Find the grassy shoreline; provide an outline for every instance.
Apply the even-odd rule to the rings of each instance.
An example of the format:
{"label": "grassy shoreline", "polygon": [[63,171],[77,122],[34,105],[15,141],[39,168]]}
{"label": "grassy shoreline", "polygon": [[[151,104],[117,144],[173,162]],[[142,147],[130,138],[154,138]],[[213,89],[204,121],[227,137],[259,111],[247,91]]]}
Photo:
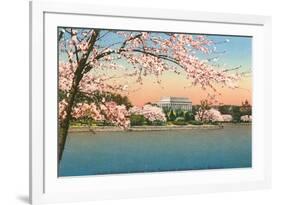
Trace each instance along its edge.
{"label": "grassy shoreline", "polygon": [[[223,129],[224,126],[233,125],[251,125],[251,123],[222,123],[224,124],[214,125],[210,124],[196,125],[176,125],[156,126],[150,126],[152,125],[147,126],[143,125],[144,126],[134,126],[130,127],[127,131],[161,131],[180,130],[185,130],[204,129]],[[118,127],[110,126],[94,126],[90,127],[86,126],[71,126],[69,130],[69,132],[104,132],[108,131],[112,132],[119,131],[119,132],[124,130]]]}

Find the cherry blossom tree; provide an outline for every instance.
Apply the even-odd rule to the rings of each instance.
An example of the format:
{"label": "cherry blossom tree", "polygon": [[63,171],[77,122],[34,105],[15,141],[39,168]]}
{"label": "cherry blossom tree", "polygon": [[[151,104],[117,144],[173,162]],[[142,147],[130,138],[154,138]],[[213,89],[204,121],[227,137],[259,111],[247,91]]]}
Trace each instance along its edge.
{"label": "cherry blossom tree", "polygon": [[179,34],[173,33],[139,32],[133,31],[117,32],[112,30],[59,28],[58,33],[59,61],[59,92],[61,95],[59,105],[59,137],[58,154],[59,160],[61,160],[68,132],[70,121],[73,118],[78,118],[84,116],[89,116],[94,119],[105,119],[125,129],[129,126],[128,116],[128,112],[125,106],[116,104],[115,102],[104,100],[97,98],[94,103],[82,102],[77,102],[77,95],[81,94],[95,98],[95,93],[102,93],[106,92],[119,93],[128,92],[128,85],[123,82],[115,80],[118,76],[113,76],[114,70],[121,70],[126,72],[121,79],[135,78],[137,83],[143,83],[143,78],[148,75],[157,77],[159,84],[161,81],[161,74],[165,72],[173,72],[179,75],[183,75],[195,86],[199,86],[203,89],[210,89],[216,92],[216,85],[227,86],[233,88],[237,87],[236,83],[239,78],[239,72],[227,72],[233,69],[220,69],[210,63],[211,58],[201,59],[197,57],[197,53],[201,53],[207,56],[213,52],[214,42],[210,41],[206,36],[200,35]]}
{"label": "cherry blossom tree", "polygon": [[230,122],[234,119],[233,118],[231,115],[227,114],[221,114],[217,109],[211,108],[207,110],[206,109],[203,113],[202,110],[203,109],[199,109],[195,116],[195,120],[205,122]]}
{"label": "cherry blossom tree", "polygon": [[243,122],[251,122],[252,120],[252,116],[250,115],[245,115],[241,116],[240,120]]}
{"label": "cherry blossom tree", "polygon": [[195,120],[203,122],[204,121],[205,121],[207,114],[208,110],[211,108],[212,102],[211,100],[207,99],[203,100],[200,101],[200,106],[197,112],[196,111]]}
{"label": "cherry blossom tree", "polygon": [[223,114],[222,117],[224,122],[231,122],[233,119],[232,115],[227,114]]}
{"label": "cherry blossom tree", "polygon": [[223,115],[221,115],[221,113],[217,110],[213,108],[212,108],[208,110],[206,110],[202,115],[202,111],[200,109],[195,116],[195,120],[205,122],[223,122],[224,120]]}
{"label": "cherry blossom tree", "polygon": [[143,115],[146,119],[152,122],[156,121],[160,121],[165,122],[166,120],[165,114],[164,113],[162,109],[163,108],[156,107],[158,106],[153,106],[149,104],[147,104],[142,107],[137,107],[135,106],[130,109],[129,112],[131,114],[139,115]]}

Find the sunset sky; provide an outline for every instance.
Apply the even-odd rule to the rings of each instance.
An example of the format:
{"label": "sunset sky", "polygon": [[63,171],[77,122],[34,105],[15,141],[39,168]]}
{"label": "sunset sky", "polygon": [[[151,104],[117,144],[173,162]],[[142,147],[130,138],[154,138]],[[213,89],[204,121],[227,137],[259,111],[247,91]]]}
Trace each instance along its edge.
{"label": "sunset sky", "polygon": [[[221,95],[218,98],[219,103],[225,104],[240,105],[242,101],[248,100],[251,104],[252,100],[252,77],[251,73],[252,55],[252,38],[243,36],[204,35],[215,44],[211,46],[213,52],[210,54],[194,53],[200,59],[213,59],[209,64],[219,65],[217,69],[232,69],[237,67],[241,67],[239,69],[231,72],[238,72],[243,73],[243,76],[239,83],[239,88],[235,89],[225,88],[221,88],[221,85],[217,85],[217,89]],[[187,97],[191,100],[193,104],[199,104],[200,100],[205,99],[209,91],[203,90],[199,87],[191,86],[191,81],[186,78],[186,77],[183,71],[181,76],[170,71],[162,73],[164,74],[157,79],[155,76],[147,76],[143,77],[143,84],[136,83],[136,76],[132,77],[123,77],[113,80],[120,84],[127,84],[129,88],[129,92],[126,94],[134,105],[141,106],[148,102],[156,102],[163,96]],[[122,69],[118,69],[114,71],[104,68],[103,71],[106,75],[123,76],[123,74],[131,71],[132,66],[120,59],[119,64],[126,68]],[[116,33],[113,32],[105,36],[102,41],[99,42],[99,45],[105,46],[121,40]],[[60,53],[60,60],[67,58]],[[155,33],[155,35],[163,35],[163,33]],[[157,83],[157,80],[161,80],[161,84]],[[97,73],[100,71],[93,70],[93,72]],[[194,38],[197,35],[192,34]],[[102,30],[105,32],[109,30]]]}
{"label": "sunset sky", "polygon": [[[214,54],[208,55],[198,54],[199,59],[205,59],[217,57],[216,61],[211,63],[220,65],[221,69],[231,69],[240,66],[238,72],[244,73],[242,79],[239,81],[239,89],[223,88],[219,85],[217,86],[218,90],[221,95],[218,98],[219,103],[237,105],[241,105],[241,102],[247,100],[251,103],[252,101],[252,78],[251,74],[252,46],[252,41],[251,37],[231,36],[208,35],[208,39],[212,40],[216,43]],[[189,97],[193,104],[199,104],[201,100],[206,98],[208,92],[198,87],[191,86],[189,80],[183,75],[178,75],[172,72],[166,72],[158,79],[161,79],[161,84],[157,84],[157,78],[153,76],[148,76],[143,79],[143,85],[136,84],[134,79],[128,79],[129,88],[133,90],[128,93],[129,98],[134,105],[141,106],[148,102],[156,102],[163,96]]]}

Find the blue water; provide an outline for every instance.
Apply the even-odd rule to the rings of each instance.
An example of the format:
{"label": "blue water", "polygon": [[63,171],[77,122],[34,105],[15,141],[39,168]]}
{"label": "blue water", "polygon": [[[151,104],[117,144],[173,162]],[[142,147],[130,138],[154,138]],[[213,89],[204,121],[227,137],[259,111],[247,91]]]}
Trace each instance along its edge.
{"label": "blue water", "polygon": [[252,163],[251,132],[251,126],[247,125],[226,125],[223,129],[209,130],[193,130],[171,131],[119,132],[99,132],[95,134],[89,133],[70,133],[67,140],[63,157],[59,169],[59,176],[75,176],[88,175],[126,173],[166,171],[207,169],[234,168],[251,167]]}

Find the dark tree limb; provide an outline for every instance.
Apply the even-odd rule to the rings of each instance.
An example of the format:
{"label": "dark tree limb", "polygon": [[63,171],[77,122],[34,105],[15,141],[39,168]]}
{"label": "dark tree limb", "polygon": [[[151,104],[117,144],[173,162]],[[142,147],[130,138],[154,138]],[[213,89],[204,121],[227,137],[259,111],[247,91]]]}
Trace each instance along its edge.
{"label": "dark tree limb", "polygon": [[76,96],[79,90],[79,86],[80,82],[83,77],[83,70],[85,69],[86,63],[95,43],[97,38],[99,34],[99,30],[94,30],[94,31],[89,41],[89,48],[86,54],[82,54],[84,55],[79,59],[78,63],[77,61],[78,66],[75,72],[75,74],[73,78],[71,90],[70,89],[69,96],[66,100],[67,102],[66,110],[66,115],[65,119],[61,121],[60,126],[59,132],[58,149],[58,161],[62,160],[63,153],[65,146],[66,141],[69,127],[71,118],[71,113],[74,105],[75,99]]}

